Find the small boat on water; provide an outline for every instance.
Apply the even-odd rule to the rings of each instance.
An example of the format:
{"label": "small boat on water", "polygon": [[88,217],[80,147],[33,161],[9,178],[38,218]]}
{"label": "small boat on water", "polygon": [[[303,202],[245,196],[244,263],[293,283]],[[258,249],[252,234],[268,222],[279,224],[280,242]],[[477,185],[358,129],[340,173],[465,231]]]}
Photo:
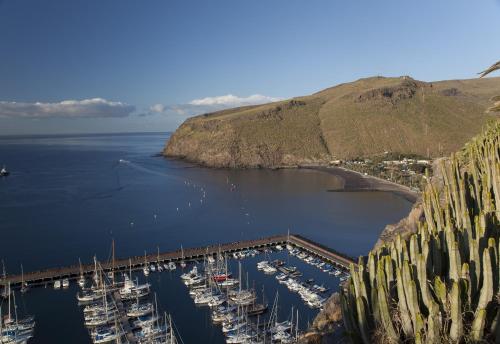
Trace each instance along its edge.
{"label": "small boat on water", "polygon": [[86,287],[85,286],[86,280],[84,276],[83,269],[80,258],[79,258],[80,276],[78,282],[79,286],[82,288]]}
{"label": "small boat on water", "polygon": [[146,252],[144,254],[144,265],[143,270],[144,276],[148,276],[150,272],[150,269],[147,263]]}
{"label": "small boat on water", "polygon": [[181,255],[182,259],[180,263],[180,265],[182,269],[186,268],[187,265],[184,259],[185,259],[183,247],[181,244]]}
{"label": "small boat on water", "polygon": [[68,278],[64,278],[66,279],[63,279],[62,283],[62,287],[66,289],[67,288],[69,288],[69,285],[70,283]]}
{"label": "small boat on water", "polygon": [[162,272],[164,268],[163,269],[163,265],[160,261],[160,254],[159,245],[157,248],[157,268],[158,272]]}
{"label": "small boat on water", "polygon": [[80,276],[79,280],[78,281],[79,286],[82,288],[86,287],[85,286],[86,281],[84,276]]}
{"label": "small boat on water", "polygon": [[61,282],[60,280],[56,280],[54,283],[53,287],[55,288],[53,289],[60,289],[61,287]]}
{"label": "small boat on water", "polygon": [[22,277],[21,282],[21,290],[20,288],[21,293],[26,293],[29,289],[28,283],[24,280],[24,273],[23,266],[21,263],[21,273]]}
{"label": "small boat on water", "polygon": [[10,173],[6,168],[4,165],[0,171],[0,177],[6,177],[10,175]]}

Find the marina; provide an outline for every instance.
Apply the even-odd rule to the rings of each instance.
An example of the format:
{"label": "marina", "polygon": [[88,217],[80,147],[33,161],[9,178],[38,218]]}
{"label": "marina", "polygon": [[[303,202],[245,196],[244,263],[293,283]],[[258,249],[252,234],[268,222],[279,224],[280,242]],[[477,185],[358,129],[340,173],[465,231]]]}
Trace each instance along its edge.
{"label": "marina", "polygon": [[[61,343],[88,344],[93,342],[92,330],[86,326],[87,305],[78,305],[76,294],[96,299],[95,311],[108,309],[107,330],[98,333],[109,338],[115,329],[128,334],[121,337],[122,343],[133,342],[130,334],[140,333],[136,317],[154,309],[162,323],[171,321],[178,339],[186,343],[221,344],[258,333],[268,341],[271,333],[264,331],[273,315],[272,326],[293,320],[293,330],[285,330],[292,339],[309,327],[327,297],[337,291],[351,259],[367,251],[385,223],[396,220],[409,206],[396,196],[385,193],[325,193],[336,180],[331,175],[309,170],[258,171],[254,170],[231,171],[197,168],[181,162],[154,157],[166,135],[128,135],[94,137],[40,138],[33,141],[13,140],[13,144],[0,145],[0,151],[11,172],[10,177],[1,179],[2,210],[4,233],[1,248],[6,274],[0,274],[0,293],[7,297],[2,299],[2,315],[8,315],[8,292],[1,285],[11,280],[19,320],[33,318],[36,324],[29,344]],[[192,295],[207,283],[206,265],[210,262],[220,265],[212,277],[220,282],[222,290],[232,290],[228,296],[243,302],[246,296],[256,301],[247,305],[248,320],[234,324],[235,332],[223,332],[223,318],[227,312],[238,314],[238,307],[229,307],[215,286],[213,294]],[[102,291],[83,295],[82,287],[90,289],[95,271],[94,255],[107,281],[107,306],[103,305]],[[120,293],[126,274],[135,286],[150,286],[138,289],[139,303],[132,293]],[[258,269],[257,264],[266,260],[277,270],[271,275]],[[181,277],[196,266],[199,274],[186,285]],[[32,165],[27,156],[46,156],[40,164]],[[242,293],[239,292],[239,264],[242,269]],[[215,258],[221,254],[227,258],[227,263]],[[368,209],[361,218],[357,215],[361,209]],[[98,323],[104,319],[95,318],[89,323]],[[285,342],[287,335],[277,330]],[[272,309],[278,293],[277,308]],[[118,290],[112,290],[113,280]],[[394,208],[402,210],[394,215]]]}
{"label": "marina", "polygon": [[[106,273],[110,273],[128,270],[129,269],[142,269],[154,263],[161,264],[179,263],[191,261],[196,261],[202,259],[206,256],[213,256],[220,252],[227,254],[234,254],[250,250],[259,249],[284,245],[290,245],[301,249],[328,262],[342,270],[347,271],[349,268],[349,264],[355,261],[346,255],[325,247],[299,235],[287,234],[289,235],[274,236],[258,239],[197,248],[183,249],[177,251],[160,253],[119,259],[114,259],[110,262],[102,263],[102,270]],[[27,286],[33,287],[38,286],[43,286],[58,280],[69,279],[74,280],[84,276],[88,276],[95,272],[95,268],[93,264],[83,265],[79,264],[70,266],[34,271],[17,275],[6,275],[2,277],[2,285],[10,284],[12,288]]]}
{"label": "marina", "polygon": [[[177,344],[181,334],[175,335],[171,315],[159,311],[156,292],[152,301],[151,296],[151,286],[150,282],[140,283],[137,274],[142,274],[147,278],[151,273],[176,270],[183,262],[188,270],[179,276],[186,288],[196,307],[208,307],[213,325],[221,329],[227,343],[297,343],[301,332],[299,324],[299,310],[290,308],[290,318],[280,321],[278,289],[271,309],[262,290],[260,298],[255,286],[250,287],[249,277],[243,278],[242,259],[264,256],[267,260],[261,260],[256,264],[257,269],[269,275],[279,274],[275,276],[278,284],[285,284],[290,291],[298,293],[305,304],[314,309],[321,309],[329,296],[330,287],[314,284],[314,279],[300,280],[302,274],[297,268],[280,259],[270,260],[271,255],[285,251],[288,262],[292,256],[318,268],[323,272],[336,276],[348,277],[346,262],[350,260],[345,256],[298,236],[290,234],[247,242],[219,245],[214,253],[207,247],[200,260],[196,249],[183,249],[176,258],[164,259],[169,253],[157,253],[155,260],[147,256],[134,266],[132,258],[128,258],[128,269],[118,268],[114,258],[108,270],[94,258],[93,270],[79,263],[76,275],[53,275],[51,279],[54,290],[69,288],[71,280],[76,281],[81,291],[75,296],[84,314],[84,323],[92,343]],[[2,295],[8,298],[8,317],[1,324],[0,339],[6,343],[24,343],[34,335],[35,321],[30,317],[18,320],[17,310],[13,321],[11,315],[11,297],[15,307],[15,294],[10,287],[17,276],[11,276],[4,279],[5,286]],[[228,260],[238,261],[238,279],[233,276]],[[20,286],[27,292],[31,280],[22,273]],[[112,247],[114,256],[114,241]]]}

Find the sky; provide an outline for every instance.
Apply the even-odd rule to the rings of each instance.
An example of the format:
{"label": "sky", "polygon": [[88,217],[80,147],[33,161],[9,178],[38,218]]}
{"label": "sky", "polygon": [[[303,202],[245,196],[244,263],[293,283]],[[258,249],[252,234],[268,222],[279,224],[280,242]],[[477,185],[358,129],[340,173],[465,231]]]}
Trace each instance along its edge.
{"label": "sky", "polygon": [[427,81],[476,77],[478,72],[500,59],[500,0],[421,0],[417,1],[385,0],[246,0],[0,0],[0,135],[162,131],[172,131],[189,116],[235,106],[263,103],[312,93],[337,84],[375,75],[392,76],[409,75],[417,79]]}

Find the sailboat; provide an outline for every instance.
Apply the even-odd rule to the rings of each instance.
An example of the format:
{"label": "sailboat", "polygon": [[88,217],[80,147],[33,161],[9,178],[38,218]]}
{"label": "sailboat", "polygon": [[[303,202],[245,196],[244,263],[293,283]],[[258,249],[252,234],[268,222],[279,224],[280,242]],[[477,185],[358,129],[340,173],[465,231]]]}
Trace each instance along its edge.
{"label": "sailboat", "polygon": [[[240,306],[247,306],[255,302],[256,298],[255,293],[253,290],[246,289],[242,289],[241,266],[241,260],[239,263],[239,290],[230,294],[229,296],[232,301],[236,304]],[[248,283],[248,277],[247,279],[247,285]]]}
{"label": "sailboat", "polygon": [[181,268],[183,268],[183,269],[187,266],[184,260],[184,251],[182,245],[181,246],[181,255],[182,259],[180,263]]}
{"label": "sailboat", "polygon": [[146,254],[146,250],[144,253],[144,263],[143,272],[145,276],[148,276],[150,272],[147,262]]}
{"label": "sailboat", "polygon": [[158,272],[162,272],[163,271],[163,267],[161,263],[160,262],[160,253],[159,246],[157,246],[157,268]]}
{"label": "sailboat", "polygon": [[122,300],[137,300],[148,295],[150,291],[150,284],[146,283],[147,284],[139,284],[138,282],[134,283],[132,279],[132,266],[130,258],[129,260],[129,273],[128,277],[125,273],[123,286],[119,290],[119,294]]}
{"label": "sailboat", "polygon": [[[98,300],[102,297],[106,295],[106,290],[102,287],[105,285],[105,281],[101,276],[101,272],[98,268],[97,260],[94,255],[94,276],[93,278],[95,285],[88,289],[83,289],[82,292],[77,294],[77,299],[80,303],[84,303],[93,302]],[[56,281],[55,283],[58,283],[58,287],[60,287],[60,281]],[[53,285],[56,287],[56,284]]]}
{"label": "sailboat", "polygon": [[78,282],[79,286],[82,288],[86,287],[85,286],[86,280],[84,276],[82,264],[80,258],[77,260],[79,260],[80,276]]}
{"label": "sailboat", "polygon": [[[16,344],[27,343],[28,340],[33,337],[35,322],[34,317],[27,317],[20,320],[17,313],[17,308],[15,298],[15,294],[11,292],[10,283],[8,285],[8,315],[4,318],[1,313],[2,311],[0,306],[0,343]],[[14,317],[12,316],[12,302],[14,305]],[[11,302],[11,298],[14,300]]]}
{"label": "sailboat", "polygon": [[6,277],[6,271],[4,261],[2,258],[2,279],[3,283],[2,292],[0,295],[0,298],[4,298],[7,299],[8,297],[8,291],[7,287],[5,283]]}
{"label": "sailboat", "polygon": [[112,264],[111,271],[109,271],[107,275],[110,280],[111,280],[113,285],[115,284],[115,276],[114,272],[115,268],[115,243],[113,238],[112,243]]}
{"label": "sailboat", "polygon": [[[231,272],[228,271],[227,256],[224,256],[224,258],[222,266],[220,266],[220,259],[217,259],[217,266],[215,274],[213,274],[213,279],[217,282],[221,282],[225,281],[232,276]],[[221,256],[220,249],[219,247],[219,256]]]}
{"label": "sailboat", "polygon": [[21,263],[21,290],[20,288],[21,293],[25,293],[27,292],[29,288],[27,283],[25,282],[24,277],[24,273],[23,266]]}

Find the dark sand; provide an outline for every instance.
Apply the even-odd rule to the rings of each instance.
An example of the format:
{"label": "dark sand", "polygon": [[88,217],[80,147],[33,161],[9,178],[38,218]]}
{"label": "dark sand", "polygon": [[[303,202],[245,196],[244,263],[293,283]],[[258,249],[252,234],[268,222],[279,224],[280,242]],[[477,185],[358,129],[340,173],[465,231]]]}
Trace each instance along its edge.
{"label": "dark sand", "polygon": [[408,187],[401,185],[379,178],[367,175],[367,177],[361,173],[354,171],[338,167],[307,167],[307,168],[328,173],[336,176],[342,179],[344,183],[341,188],[327,190],[330,192],[363,192],[372,191],[391,192],[403,198],[412,203],[415,203],[419,196],[419,193],[414,191]]}

